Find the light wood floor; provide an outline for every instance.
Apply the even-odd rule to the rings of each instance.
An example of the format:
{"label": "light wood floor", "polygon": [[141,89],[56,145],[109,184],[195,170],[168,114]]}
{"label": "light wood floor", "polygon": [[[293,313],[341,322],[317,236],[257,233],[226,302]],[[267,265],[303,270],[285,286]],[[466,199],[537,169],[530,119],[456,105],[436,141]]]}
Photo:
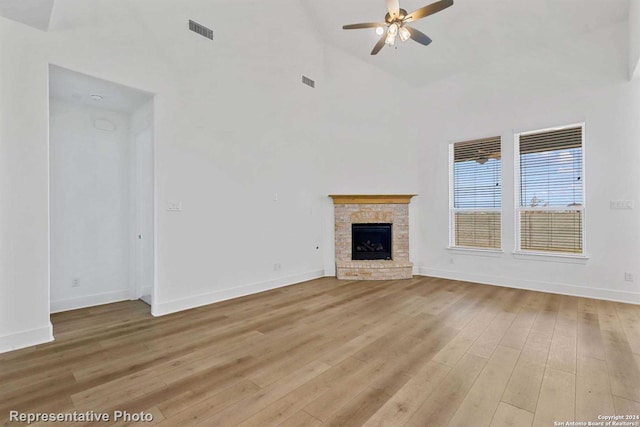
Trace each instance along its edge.
{"label": "light wood floor", "polygon": [[53,315],[56,342],[0,355],[0,424],[7,425],[9,410],[58,412],[119,410],[151,413],[159,426],[381,426],[553,426],[555,421],[597,421],[599,415],[640,414],[640,306],[615,303],[421,277],[406,281],[354,282],[322,279],[155,319],[142,302],[127,302]]}

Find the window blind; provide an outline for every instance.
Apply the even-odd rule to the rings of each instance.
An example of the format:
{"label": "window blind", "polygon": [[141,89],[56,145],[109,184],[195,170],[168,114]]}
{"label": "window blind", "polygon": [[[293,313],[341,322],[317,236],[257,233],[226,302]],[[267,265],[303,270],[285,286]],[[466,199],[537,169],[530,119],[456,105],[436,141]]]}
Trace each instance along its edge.
{"label": "window blind", "polygon": [[502,193],[501,176],[501,137],[493,137],[455,143],[452,145],[451,168],[452,172],[451,241],[451,246],[496,249],[501,249],[501,197]]}
{"label": "window blind", "polygon": [[583,153],[582,149],[583,127],[579,126],[523,134],[519,135],[519,178],[520,188],[518,213],[520,249],[532,251],[576,253],[583,253],[583,216],[584,212],[583,191]]}

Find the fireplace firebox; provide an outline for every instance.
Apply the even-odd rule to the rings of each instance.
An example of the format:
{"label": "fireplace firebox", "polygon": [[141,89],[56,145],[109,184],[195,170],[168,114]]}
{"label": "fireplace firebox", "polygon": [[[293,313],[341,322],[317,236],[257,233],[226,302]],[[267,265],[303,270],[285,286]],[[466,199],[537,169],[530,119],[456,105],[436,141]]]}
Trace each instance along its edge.
{"label": "fireplace firebox", "polygon": [[352,224],[352,260],[392,260],[392,252],[391,248],[392,242],[392,224],[378,223],[368,223],[364,224]]}

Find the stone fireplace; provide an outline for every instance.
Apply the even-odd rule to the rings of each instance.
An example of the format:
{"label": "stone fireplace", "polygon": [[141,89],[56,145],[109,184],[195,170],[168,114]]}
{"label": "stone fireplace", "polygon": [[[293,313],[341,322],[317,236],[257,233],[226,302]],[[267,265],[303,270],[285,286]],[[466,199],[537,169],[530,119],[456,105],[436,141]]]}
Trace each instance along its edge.
{"label": "stone fireplace", "polygon": [[409,258],[409,235],[408,206],[413,195],[330,195],[334,200],[336,274],[338,279],[351,280],[391,280],[412,278],[413,264]]}

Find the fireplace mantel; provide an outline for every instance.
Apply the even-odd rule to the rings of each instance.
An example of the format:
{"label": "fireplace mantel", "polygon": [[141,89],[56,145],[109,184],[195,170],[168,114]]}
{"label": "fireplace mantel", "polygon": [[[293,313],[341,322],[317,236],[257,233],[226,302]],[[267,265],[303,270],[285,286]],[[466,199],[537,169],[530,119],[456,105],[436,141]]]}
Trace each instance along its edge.
{"label": "fireplace mantel", "polygon": [[333,200],[334,204],[409,204],[412,197],[416,196],[415,194],[397,195],[380,195],[373,194],[369,195],[329,195]]}

